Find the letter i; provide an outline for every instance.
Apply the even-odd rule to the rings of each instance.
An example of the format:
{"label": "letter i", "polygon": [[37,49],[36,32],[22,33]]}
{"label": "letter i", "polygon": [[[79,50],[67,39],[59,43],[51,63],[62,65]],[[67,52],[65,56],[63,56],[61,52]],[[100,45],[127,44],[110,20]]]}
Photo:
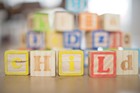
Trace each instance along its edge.
{"label": "letter i", "polygon": [[74,65],[74,56],[70,56],[69,58],[70,60],[69,65],[70,63],[70,71],[74,71],[75,70]]}

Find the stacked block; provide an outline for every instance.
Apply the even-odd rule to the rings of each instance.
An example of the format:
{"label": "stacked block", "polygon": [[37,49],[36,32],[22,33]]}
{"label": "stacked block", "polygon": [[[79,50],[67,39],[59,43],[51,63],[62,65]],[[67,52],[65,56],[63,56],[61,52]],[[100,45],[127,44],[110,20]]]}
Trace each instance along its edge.
{"label": "stacked block", "polygon": [[92,77],[115,77],[116,75],[116,53],[111,51],[99,52],[95,51],[91,51],[90,53],[89,51],[89,75]]}
{"label": "stacked block", "polygon": [[78,76],[83,75],[84,71],[84,59],[83,56],[84,58],[83,51],[77,50],[78,51],[74,50],[69,50],[67,51],[59,51],[59,75],[62,76]]}
{"label": "stacked block", "polygon": [[31,72],[31,76],[55,76],[55,51],[31,51],[30,56],[30,62],[31,66],[30,70]]}
{"label": "stacked block", "polygon": [[87,48],[92,49],[97,49],[99,47],[107,48],[109,45],[109,40],[108,36],[109,38],[109,33],[105,31],[101,30],[96,31],[90,32],[86,34],[86,38],[87,42],[86,41],[87,47]]}
{"label": "stacked block", "polygon": [[28,51],[24,51],[14,50],[9,50],[5,52],[5,74],[8,75],[28,75],[29,73],[29,55]]}
{"label": "stacked block", "polygon": [[85,31],[89,31],[98,30],[99,28],[99,16],[97,14],[85,12],[84,13],[80,13],[79,16],[79,29]]}
{"label": "stacked block", "polygon": [[73,30],[75,31],[68,32],[64,32],[64,36],[63,34],[64,38],[63,40],[64,42],[64,47],[66,48],[79,49],[81,48],[82,35],[81,31],[77,30]]}
{"label": "stacked block", "polygon": [[126,48],[130,48],[131,46],[131,34],[126,32],[124,33],[123,34],[123,41],[122,39],[123,43],[123,47]]}
{"label": "stacked block", "polygon": [[66,12],[62,11],[64,12],[56,12],[55,15],[55,19],[54,24],[56,32],[57,31],[63,32],[66,31],[70,31],[74,29],[74,15],[72,13]]}

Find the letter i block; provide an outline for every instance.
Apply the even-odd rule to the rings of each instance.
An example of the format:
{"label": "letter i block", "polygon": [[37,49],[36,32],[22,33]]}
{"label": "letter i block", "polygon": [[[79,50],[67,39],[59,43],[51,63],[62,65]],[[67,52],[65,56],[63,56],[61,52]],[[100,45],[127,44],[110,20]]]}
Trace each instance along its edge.
{"label": "letter i block", "polygon": [[116,53],[112,51],[101,52],[97,51],[90,51],[89,54],[89,75],[92,77],[115,77],[116,75]]}
{"label": "letter i block", "polygon": [[39,32],[29,31],[27,34],[27,41],[26,39],[27,43],[27,47],[30,49],[43,49],[45,46],[45,38],[44,34]]}
{"label": "letter i block", "polygon": [[59,75],[62,76],[79,76],[83,75],[84,69],[84,61],[83,57],[84,57],[83,51],[77,50],[71,50],[65,51],[66,50],[62,51],[59,51]]}
{"label": "letter i block", "polygon": [[30,54],[30,60],[31,64],[30,62],[31,65],[30,70],[31,72],[31,76],[55,76],[55,51],[31,51]]}
{"label": "letter i block", "polygon": [[33,30],[36,31],[42,32],[47,31],[49,31],[50,27],[48,18],[48,14],[42,13],[35,13],[33,16]]}
{"label": "letter i block", "polygon": [[64,47],[67,48],[80,49],[81,47],[82,34],[81,31],[77,30],[69,32],[64,32],[64,40],[63,38],[64,43]]}
{"label": "letter i block", "polygon": [[80,30],[87,31],[98,30],[99,28],[99,18],[97,14],[96,14],[85,12],[86,13],[81,13],[79,16],[79,26]]}
{"label": "letter i block", "polygon": [[87,38],[86,42],[87,40],[86,44],[87,42],[87,48],[90,49],[97,49],[99,47],[108,48],[109,46],[109,33],[105,31],[101,30],[97,31],[99,30],[91,32],[90,32],[86,34],[86,40]]}
{"label": "letter i block", "polygon": [[120,15],[112,14],[105,14],[101,16],[101,27],[103,30],[110,31],[120,31]]}
{"label": "letter i block", "polygon": [[8,75],[28,75],[29,73],[29,56],[28,51],[24,51],[14,50],[9,50],[5,52],[5,74]]}
{"label": "letter i block", "polygon": [[56,31],[65,32],[66,31],[70,31],[74,29],[74,15],[72,13],[66,12],[56,12],[55,15],[55,20],[54,24],[55,22],[55,27]]}
{"label": "letter i block", "polygon": [[122,39],[122,32],[111,32],[110,35],[110,48],[115,48],[122,47],[122,42],[123,44]]}
{"label": "letter i block", "polygon": [[117,75],[138,75],[138,51],[136,50],[125,50],[121,51],[117,51]]}

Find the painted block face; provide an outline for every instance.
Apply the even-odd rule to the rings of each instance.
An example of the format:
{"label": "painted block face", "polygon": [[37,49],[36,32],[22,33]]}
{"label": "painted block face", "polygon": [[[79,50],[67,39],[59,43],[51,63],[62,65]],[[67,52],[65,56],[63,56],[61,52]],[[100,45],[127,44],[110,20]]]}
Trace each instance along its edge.
{"label": "painted block face", "polygon": [[26,39],[27,43],[27,47],[31,49],[41,49],[45,47],[44,43],[45,45],[45,38],[43,33],[36,32],[32,31],[29,31],[27,34],[27,41]]}
{"label": "painted block face", "polygon": [[88,13],[84,12],[86,13],[81,13],[79,16],[79,26],[80,30],[88,31],[97,30],[99,29],[99,18],[97,14],[89,13]]}
{"label": "painted block face", "polygon": [[110,43],[110,48],[115,48],[122,47],[122,33],[120,32],[111,32],[110,35],[110,41],[109,39]]}
{"label": "painted block face", "polygon": [[105,14],[101,16],[101,20],[102,28],[103,29],[107,31],[120,31],[120,16],[119,15],[111,14]]}
{"label": "painted block face", "polygon": [[60,51],[59,54],[59,75],[62,76],[78,76],[83,75],[84,69],[83,55],[84,57],[83,52],[84,51],[76,50],[68,50],[66,51]]}
{"label": "painted block face", "polygon": [[31,51],[30,54],[30,58],[31,66],[30,70],[31,72],[31,76],[55,76],[55,51]]}
{"label": "painted block face", "polygon": [[46,35],[46,47],[49,49],[58,48],[59,49],[63,48],[63,34],[61,33],[56,32],[52,31],[53,32],[47,32]]}
{"label": "painted block face", "polygon": [[34,28],[34,23],[33,18],[34,18],[33,14],[29,14],[28,18],[27,19],[27,24],[28,22],[27,26],[28,24],[28,29],[31,30],[35,29]]}
{"label": "painted block face", "polygon": [[129,33],[123,33],[123,47],[126,48],[131,48],[131,34]]}
{"label": "painted block face", "polygon": [[69,11],[73,12],[78,13],[82,11],[86,8],[87,0],[66,0],[66,9]]}
{"label": "painted block face", "polygon": [[91,51],[93,52],[89,52],[89,75],[92,77],[115,77],[116,75],[116,53],[111,51],[102,52],[98,51]]}
{"label": "painted block face", "polygon": [[37,13],[33,15],[33,30],[36,31],[40,31],[38,32],[42,31],[41,32],[45,31],[49,31],[50,27],[48,19],[48,14],[38,13]]}
{"label": "painted block face", "polygon": [[97,31],[91,32],[86,35],[86,40],[87,38],[86,42],[87,40],[87,48],[92,49],[98,49],[96,48],[101,47],[105,48],[109,47],[109,33],[108,32],[99,30],[100,31]]}
{"label": "painted block face", "polygon": [[29,73],[29,58],[28,51],[23,51],[13,50],[9,50],[5,52],[5,74],[8,75],[28,75]]}
{"label": "painted block face", "polygon": [[138,75],[138,51],[134,50],[125,50],[121,51],[117,51],[117,75]]}
{"label": "painted block face", "polygon": [[74,29],[74,15],[68,12],[56,12],[55,15],[55,23],[54,21],[55,25],[55,30],[58,31],[64,32],[65,31],[70,31]]}
{"label": "painted block face", "polygon": [[81,31],[77,30],[69,32],[64,32],[64,40],[63,38],[64,43],[64,47],[67,48],[80,49],[81,47],[82,34]]}

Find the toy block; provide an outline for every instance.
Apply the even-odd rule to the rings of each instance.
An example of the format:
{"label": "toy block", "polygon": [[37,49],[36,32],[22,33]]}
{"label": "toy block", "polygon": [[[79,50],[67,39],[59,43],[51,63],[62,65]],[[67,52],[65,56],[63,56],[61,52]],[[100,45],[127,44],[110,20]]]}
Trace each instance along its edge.
{"label": "toy block", "polygon": [[90,51],[89,54],[89,75],[92,77],[115,77],[116,75],[116,52],[112,51]]}
{"label": "toy block", "polygon": [[103,30],[110,31],[120,31],[120,15],[114,14],[103,14],[103,16],[102,14],[100,18],[101,20],[101,27]]}
{"label": "toy block", "polygon": [[28,28],[31,30],[42,32],[47,31],[49,31],[50,27],[48,16],[48,14],[42,13],[33,13],[35,14],[30,14],[28,18]]}
{"label": "toy block", "polygon": [[123,35],[123,41],[122,39],[123,43],[123,47],[126,48],[131,48],[131,34],[129,33],[124,32]]}
{"label": "toy block", "polygon": [[31,31],[30,30],[27,34],[27,41],[26,39],[27,43],[27,47],[30,49],[43,49],[45,46],[45,38],[44,33],[37,32]]}
{"label": "toy block", "polygon": [[59,51],[59,75],[62,76],[79,76],[83,75],[84,71],[84,57],[83,59],[84,56],[83,51],[77,50],[62,50],[64,51]]}
{"label": "toy block", "polygon": [[26,33],[22,33],[20,39],[20,46],[19,44],[20,48],[25,49],[27,45],[26,44]]}
{"label": "toy block", "polygon": [[98,30],[99,28],[99,16],[97,14],[85,12],[84,13],[80,13],[79,16],[79,26],[80,30],[87,31]]}
{"label": "toy block", "polygon": [[109,45],[109,33],[105,31],[101,30],[97,30],[95,31],[86,33],[86,39],[87,43],[86,41],[87,45],[87,48],[90,49],[97,49],[98,47],[107,48]]}
{"label": "toy block", "polygon": [[28,75],[29,73],[29,55],[28,51],[13,50],[9,50],[5,52],[5,74],[8,75]]}
{"label": "toy block", "polygon": [[124,50],[120,51],[117,51],[117,75],[138,75],[138,51],[136,50]]}
{"label": "toy block", "polygon": [[62,11],[64,12],[56,12],[55,15],[55,23],[54,21],[55,25],[55,30],[58,31],[63,32],[70,31],[74,29],[74,15],[72,13],[66,12]]}
{"label": "toy block", "polygon": [[87,0],[66,0],[66,9],[69,11],[76,13],[78,13],[82,11],[86,8]]}
{"label": "toy block", "polygon": [[108,35],[110,35],[110,41],[109,39],[110,43],[110,46],[108,47],[113,48],[123,47],[122,46],[122,32],[112,32]]}
{"label": "toy block", "polygon": [[50,31],[52,32],[47,32],[46,35],[46,45],[47,49],[51,49],[58,48],[59,49],[63,48],[63,34],[61,33],[57,33],[59,32]]}
{"label": "toy block", "polygon": [[55,76],[55,51],[31,51],[30,54],[30,60],[31,64],[30,62],[31,65],[30,70],[31,72],[31,76]]}
{"label": "toy block", "polygon": [[64,38],[63,40],[64,42],[64,47],[67,48],[80,49],[81,47],[82,35],[81,31],[77,30],[73,30],[75,31],[68,32],[64,32],[64,36],[63,34]]}

